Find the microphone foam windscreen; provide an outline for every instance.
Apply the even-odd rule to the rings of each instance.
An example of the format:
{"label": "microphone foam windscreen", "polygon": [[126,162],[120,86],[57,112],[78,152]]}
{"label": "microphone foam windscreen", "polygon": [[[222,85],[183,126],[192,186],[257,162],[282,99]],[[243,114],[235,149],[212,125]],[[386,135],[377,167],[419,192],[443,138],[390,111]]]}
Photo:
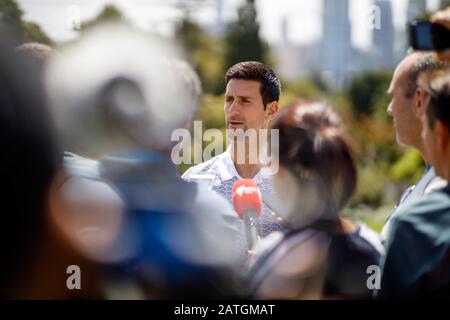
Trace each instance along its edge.
{"label": "microphone foam windscreen", "polygon": [[242,179],[235,182],[232,189],[233,205],[235,210],[242,219],[245,210],[255,210],[258,215],[261,211],[262,205],[262,200],[260,191],[257,185],[250,179]]}

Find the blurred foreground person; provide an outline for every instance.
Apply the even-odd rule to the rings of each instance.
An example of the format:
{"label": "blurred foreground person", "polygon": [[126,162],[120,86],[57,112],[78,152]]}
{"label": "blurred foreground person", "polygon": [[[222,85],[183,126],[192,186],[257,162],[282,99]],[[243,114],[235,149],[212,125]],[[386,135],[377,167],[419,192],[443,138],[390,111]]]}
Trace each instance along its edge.
{"label": "blurred foreground person", "polygon": [[[235,216],[230,204],[205,186],[187,183],[180,178],[170,158],[172,146],[171,135],[175,129],[184,129],[197,110],[201,89],[198,77],[189,65],[179,60],[176,50],[171,44],[120,25],[104,25],[88,32],[75,43],[60,49],[59,54],[50,60],[46,77],[54,113],[66,148],[82,156],[100,158],[100,162],[78,161],[76,156],[66,158],[66,168],[83,179],[82,183],[74,183],[68,192],[86,199],[93,184],[101,183],[107,193],[102,211],[121,221],[112,248],[97,258],[110,263],[118,276],[138,283],[145,298],[211,298],[232,295],[232,283],[229,279],[235,261],[234,242],[236,237]],[[117,205],[107,199],[115,198],[105,184],[116,191]],[[97,230],[87,230],[93,237],[98,236]],[[101,194],[92,188],[92,197]],[[89,215],[87,208],[79,215]]]}
{"label": "blurred foreground person", "polygon": [[[0,299],[60,299],[83,298],[102,298],[100,280],[97,266],[84,257],[66,236],[71,231],[72,225],[65,223],[64,214],[53,205],[53,200],[59,179],[55,177],[62,163],[62,153],[48,111],[38,67],[25,57],[19,55],[3,42],[0,45],[0,129],[2,139],[0,143],[0,178],[2,182],[0,189],[2,200],[2,231],[0,235],[1,256],[0,273]],[[71,290],[68,281],[71,265],[82,270],[81,290]]]}
{"label": "blurred foreground person", "polygon": [[288,231],[274,233],[261,242],[249,264],[250,288],[255,297],[263,298],[314,299],[349,298],[354,299],[371,297],[372,292],[367,287],[367,267],[378,265],[382,247],[377,234],[363,225],[356,224],[339,217],[339,212],[347,203],[353,193],[356,182],[356,169],[337,114],[328,106],[321,102],[307,101],[297,101],[288,106],[274,122],[272,129],[278,129],[280,137],[279,147],[280,167],[274,178],[274,185],[279,203],[276,207],[277,214],[284,219]]}
{"label": "blurred foreground person", "polygon": [[[383,259],[382,270],[381,287],[377,296],[384,299],[393,298],[450,298],[450,189],[448,185],[424,196],[401,209],[401,213],[392,220],[391,234],[386,245],[386,255]],[[445,67],[424,72],[419,78],[417,85],[429,95],[426,102],[423,123],[422,135],[428,154],[437,174],[448,182],[450,177],[450,67]]]}

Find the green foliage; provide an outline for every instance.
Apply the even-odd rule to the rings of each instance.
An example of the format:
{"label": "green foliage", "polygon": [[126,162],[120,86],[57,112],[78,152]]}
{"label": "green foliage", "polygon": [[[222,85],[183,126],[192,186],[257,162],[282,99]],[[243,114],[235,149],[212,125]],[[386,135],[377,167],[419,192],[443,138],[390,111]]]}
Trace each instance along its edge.
{"label": "green foliage", "polygon": [[388,203],[386,204],[374,209],[375,208],[365,205],[360,205],[356,207],[350,208],[345,208],[341,215],[353,221],[360,222],[365,224],[372,229],[377,232],[381,232],[383,226],[387,217],[392,210],[396,203]]}
{"label": "green foliage", "polygon": [[415,183],[419,179],[425,168],[423,160],[420,153],[417,149],[408,149],[392,166],[390,170],[389,174],[392,179],[396,181],[406,181],[411,184]]}
{"label": "green foliage", "polygon": [[225,91],[224,74],[227,69],[232,65],[240,61],[251,60],[256,60],[270,65],[272,58],[270,54],[268,45],[259,38],[259,26],[256,20],[256,9],[253,3],[248,1],[239,10],[237,21],[230,24],[224,37],[211,35],[198,25],[192,18],[192,12],[198,9],[205,4],[205,0],[191,0],[189,1],[178,1],[177,6],[182,12],[182,19],[176,24],[175,34],[176,38],[182,45],[185,51],[187,59],[194,66],[202,81],[203,88],[206,93],[218,95]]}
{"label": "green foliage", "polygon": [[15,0],[0,0],[0,12],[2,15],[0,20],[2,27],[9,26],[10,28],[19,30],[21,28],[23,12]]}
{"label": "green foliage", "polygon": [[392,119],[389,115],[387,111],[387,109],[390,103],[391,97],[385,93],[387,91],[383,91],[384,87],[380,89],[381,93],[374,97],[373,100],[373,110],[374,108],[373,115],[374,119],[381,122],[388,123],[392,126]]}
{"label": "green foliage", "polygon": [[224,102],[223,96],[216,96],[208,94],[205,94],[203,98],[202,103],[196,116],[195,119],[200,120],[203,122],[204,129],[215,128],[220,129],[225,128]]}
{"label": "green foliage", "polygon": [[315,73],[310,77],[310,81],[314,84],[314,86],[324,93],[329,92],[331,91],[331,87],[330,89],[329,85],[320,74]]}
{"label": "green foliage", "polygon": [[299,98],[304,99],[318,99],[323,95],[321,89],[310,79],[303,79],[295,82],[287,83],[283,86],[283,93],[289,92],[295,95]]}
{"label": "green foliage", "polygon": [[[198,120],[202,121],[203,133],[208,129],[217,129],[221,130],[223,137],[226,137],[225,129],[226,129],[225,121],[224,108],[224,100],[223,96],[208,94],[204,94],[203,97],[200,108],[194,118],[194,120]],[[178,170],[180,174],[184,173],[192,165],[188,164],[182,164],[178,166]],[[202,141],[202,151],[209,144],[212,142],[210,141]],[[194,153],[194,142],[192,138],[191,145],[191,150],[192,160]],[[191,137],[193,137],[193,128],[191,128]],[[226,141],[223,141],[223,147],[225,148]]]}
{"label": "green foliage", "polygon": [[93,26],[100,23],[103,23],[115,21],[119,21],[124,20],[124,17],[121,11],[115,6],[111,4],[107,4],[101,12],[94,18],[90,20],[86,21],[84,21],[81,25],[81,29],[82,31],[92,27]]}
{"label": "green foliage", "polygon": [[27,41],[34,42],[45,44],[50,46],[54,43],[53,42],[41,28],[39,25],[33,22],[24,22],[23,26],[26,36]]}
{"label": "green foliage", "polygon": [[385,191],[385,186],[387,183],[384,171],[378,167],[373,165],[371,166],[360,166],[358,169],[358,177],[357,188],[355,193],[351,201],[352,205],[360,204],[364,204],[373,207],[378,207],[383,204],[384,197]]}
{"label": "green foliage", "polygon": [[248,1],[238,9],[238,19],[229,25],[227,33],[225,37],[226,44],[225,51],[225,70],[236,63],[242,61],[253,60],[268,63],[269,57],[269,51],[268,46],[259,36],[259,25],[256,19],[257,13],[253,1]]}
{"label": "green foliage", "polygon": [[210,93],[218,94],[224,91],[223,68],[223,50],[224,45],[222,39],[212,36],[203,31],[199,25],[183,17],[183,20],[177,25],[175,34],[177,39],[182,45],[186,53],[187,58],[199,74],[205,92]]}
{"label": "green foliage", "polygon": [[191,21],[184,17],[181,22],[177,25],[175,34],[177,40],[181,43],[183,47],[190,56],[190,59],[194,51],[202,45],[202,39],[205,35],[204,31],[201,28],[197,23]]}
{"label": "green foliage", "polygon": [[52,41],[37,23],[23,20],[23,12],[22,10],[15,0],[0,0],[0,36],[4,35],[13,36],[18,45],[24,42],[36,42],[44,44],[51,45]]}
{"label": "green foliage", "polygon": [[389,85],[392,75],[392,71],[368,71],[354,77],[351,82],[348,89],[348,94],[353,107],[353,111],[356,117],[360,117],[365,115],[368,116],[372,115],[376,110],[378,97],[385,95]]}
{"label": "green foliage", "polygon": [[[295,81],[287,81],[281,78],[282,90],[279,103],[279,107],[282,109],[292,102],[299,99],[318,100],[327,100],[328,96],[331,96],[331,92],[327,86],[319,80],[315,75],[311,77],[302,79]],[[339,97],[335,97],[332,99],[335,103],[343,95],[339,95]],[[340,102],[332,104],[335,106],[338,104],[341,106]]]}

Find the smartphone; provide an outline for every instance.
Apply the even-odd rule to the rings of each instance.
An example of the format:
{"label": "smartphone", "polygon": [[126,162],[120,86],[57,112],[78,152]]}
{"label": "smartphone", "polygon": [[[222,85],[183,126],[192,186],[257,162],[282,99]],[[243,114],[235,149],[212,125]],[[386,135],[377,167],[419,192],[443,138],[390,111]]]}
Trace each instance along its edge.
{"label": "smartphone", "polygon": [[409,39],[410,45],[414,50],[425,51],[442,51],[450,48],[450,30],[439,24],[430,23],[429,21],[414,21],[409,24]]}

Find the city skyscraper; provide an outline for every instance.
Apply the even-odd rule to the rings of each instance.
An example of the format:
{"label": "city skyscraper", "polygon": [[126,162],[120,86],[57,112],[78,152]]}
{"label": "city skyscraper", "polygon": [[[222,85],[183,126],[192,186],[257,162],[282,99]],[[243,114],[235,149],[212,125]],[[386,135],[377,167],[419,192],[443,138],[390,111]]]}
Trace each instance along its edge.
{"label": "city skyscraper", "polygon": [[218,35],[222,35],[225,31],[225,25],[223,15],[223,9],[224,5],[223,0],[214,0],[214,6],[216,14],[215,21],[213,25],[212,26],[212,30],[210,30],[213,34]]}
{"label": "city skyscraper", "polygon": [[349,18],[349,0],[323,0],[322,26],[322,35],[321,54],[322,70],[324,70],[326,78],[334,85],[338,87],[342,87],[346,81],[349,59],[351,56],[352,47],[351,42],[351,26]]}
{"label": "city skyscraper", "polygon": [[394,38],[395,32],[393,22],[391,0],[375,0],[374,5],[379,8],[380,16],[380,21],[379,28],[375,28],[373,31],[373,42],[374,64],[374,68],[389,68],[394,66],[396,62],[394,56]]}
{"label": "city skyscraper", "polygon": [[282,18],[281,23],[281,37],[282,43],[286,44],[289,42],[288,37],[288,20],[286,16]]}
{"label": "city skyscraper", "polygon": [[[338,89],[346,86],[354,75],[369,70],[393,69],[404,56],[406,51],[408,39],[406,31],[394,28],[393,5],[393,0],[372,0],[373,7],[376,11],[376,19],[372,33],[372,42],[369,48],[354,47],[351,40],[353,27],[349,18],[350,10],[350,0],[323,0],[321,23],[322,27],[322,37],[315,42],[300,46],[291,44],[287,41],[289,32],[294,32],[298,30],[288,30],[288,22],[285,18],[280,24],[281,42],[276,49],[276,56],[279,61],[278,65],[280,73],[288,79],[296,79],[312,75],[319,75],[333,87]],[[405,16],[420,15],[426,8],[427,0],[409,0],[408,7],[403,7]]]}

